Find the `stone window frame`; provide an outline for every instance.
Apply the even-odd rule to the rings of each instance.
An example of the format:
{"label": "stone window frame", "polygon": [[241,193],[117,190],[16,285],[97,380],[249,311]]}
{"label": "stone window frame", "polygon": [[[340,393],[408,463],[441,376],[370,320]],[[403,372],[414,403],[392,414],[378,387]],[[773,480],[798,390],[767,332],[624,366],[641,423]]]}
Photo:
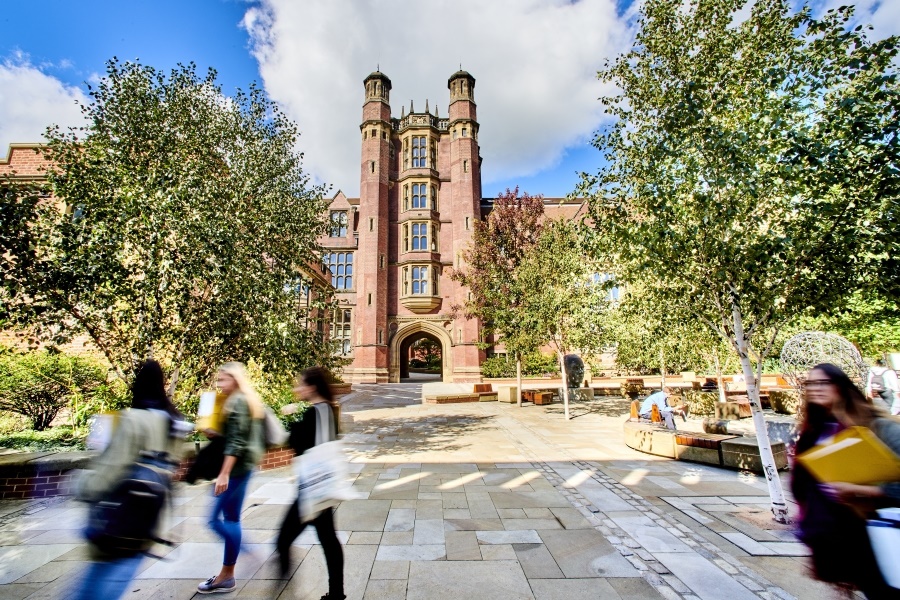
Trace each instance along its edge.
{"label": "stone window frame", "polygon": [[434,297],[438,297],[440,292],[439,285],[439,268],[432,263],[412,263],[403,266],[401,272],[401,297],[419,296]]}
{"label": "stone window frame", "polygon": [[330,221],[329,232],[329,237],[334,238],[343,238],[347,237],[349,219],[347,210],[331,210],[329,216]]}
{"label": "stone window frame", "polygon": [[332,287],[336,290],[342,291],[353,290],[353,274],[354,252],[344,252],[328,251],[323,257],[323,264],[332,274]]}
{"label": "stone window frame", "polygon": [[335,353],[342,356],[348,356],[352,354],[353,348],[351,341],[352,323],[352,309],[348,308],[336,308],[334,314],[334,318],[331,325],[330,339],[338,345]]}

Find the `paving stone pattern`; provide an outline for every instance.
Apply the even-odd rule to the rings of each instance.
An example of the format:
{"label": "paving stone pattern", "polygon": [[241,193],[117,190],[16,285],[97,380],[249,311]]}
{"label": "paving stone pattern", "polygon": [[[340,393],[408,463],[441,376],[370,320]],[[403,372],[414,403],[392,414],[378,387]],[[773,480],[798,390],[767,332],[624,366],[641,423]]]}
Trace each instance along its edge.
{"label": "paving stone pattern", "polygon": [[[560,405],[522,407],[494,402],[447,405],[421,405],[419,384],[361,386],[343,402],[342,421],[356,498],[343,502],[336,512],[338,534],[345,549],[345,590],[350,599],[526,598],[530,599],[633,598],[660,599],[837,598],[829,587],[809,579],[804,549],[790,530],[771,521],[764,481],[757,476],[643,455],[623,446],[620,427],[628,412],[627,401],[611,398],[573,406],[574,420],[565,421]],[[63,598],[89,558],[79,533],[85,509],[70,499],[0,502],[0,598]],[[272,547],[281,518],[296,495],[288,468],[254,474],[242,517],[245,547],[237,565],[238,598],[317,598],[328,590],[326,569],[314,530],[304,531],[293,547],[291,579],[279,581]],[[165,534],[179,544],[158,550],[163,559],[145,559],[126,598],[194,598],[197,583],[218,571],[223,546],[205,524],[212,500],[210,484],[178,487]]]}

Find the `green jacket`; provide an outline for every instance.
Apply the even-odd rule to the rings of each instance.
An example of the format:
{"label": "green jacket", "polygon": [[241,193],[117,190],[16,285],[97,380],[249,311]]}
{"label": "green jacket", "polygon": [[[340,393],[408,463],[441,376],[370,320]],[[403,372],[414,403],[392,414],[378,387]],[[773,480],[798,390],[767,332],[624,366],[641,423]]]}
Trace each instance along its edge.
{"label": "green jacket", "polygon": [[238,459],[231,472],[231,476],[236,477],[242,476],[253,470],[260,461],[265,451],[264,434],[264,419],[255,419],[251,417],[250,408],[244,395],[236,391],[226,402],[227,410],[222,434],[225,439],[225,456],[234,456]]}

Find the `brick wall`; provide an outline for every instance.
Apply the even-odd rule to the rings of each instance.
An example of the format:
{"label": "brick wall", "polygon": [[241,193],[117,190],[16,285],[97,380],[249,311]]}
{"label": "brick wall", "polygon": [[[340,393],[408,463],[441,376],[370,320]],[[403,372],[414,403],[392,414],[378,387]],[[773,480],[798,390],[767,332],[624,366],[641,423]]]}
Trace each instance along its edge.
{"label": "brick wall", "polygon": [[[71,494],[72,477],[76,469],[86,468],[93,454],[85,452],[71,453],[25,453],[0,456],[0,499],[24,499],[41,498]],[[294,456],[293,450],[288,447],[268,449],[259,466],[260,470],[269,470],[289,466]],[[175,473],[175,481],[181,481],[194,460],[193,453],[182,461]]]}

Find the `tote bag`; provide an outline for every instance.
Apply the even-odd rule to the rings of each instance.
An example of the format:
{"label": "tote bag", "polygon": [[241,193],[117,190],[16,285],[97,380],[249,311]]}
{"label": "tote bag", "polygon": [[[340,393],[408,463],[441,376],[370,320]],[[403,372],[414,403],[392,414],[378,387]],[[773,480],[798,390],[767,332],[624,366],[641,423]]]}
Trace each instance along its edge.
{"label": "tote bag", "polygon": [[340,501],[351,498],[352,494],[348,480],[349,473],[342,443],[334,437],[335,428],[332,408],[324,402],[312,405],[316,413],[316,434],[315,445],[294,459],[294,471],[297,477],[299,512],[301,521],[305,523],[315,518],[322,510],[337,505]]}
{"label": "tote bag", "polygon": [[888,585],[894,588],[900,588],[900,509],[894,508],[877,510],[879,518],[868,520],[867,529],[872,549],[881,572]]}

